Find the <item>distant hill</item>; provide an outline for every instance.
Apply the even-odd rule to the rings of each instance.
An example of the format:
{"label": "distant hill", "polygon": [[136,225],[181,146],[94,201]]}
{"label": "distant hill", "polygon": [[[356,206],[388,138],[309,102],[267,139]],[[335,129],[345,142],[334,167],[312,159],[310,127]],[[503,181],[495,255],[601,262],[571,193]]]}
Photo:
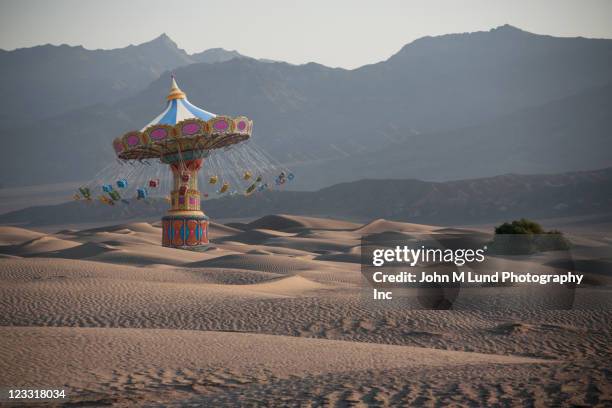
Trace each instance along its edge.
{"label": "distant hill", "polygon": [[[555,172],[612,166],[602,152],[609,151],[609,107],[612,78],[612,40],[561,38],[532,34],[507,25],[489,31],[428,37],[411,42],[386,61],[352,70],[334,69],[313,63],[302,65],[264,62],[248,58],[234,58],[218,63],[193,63],[173,69],[192,102],[216,113],[245,114],[255,120],[254,140],[271,154],[304,176],[297,178],[293,188],[313,189],[362,178],[414,177],[432,180],[444,180],[506,173]],[[0,129],[2,136],[19,134],[18,138],[7,139],[0,155],[0,182],[8,186],[89,179],[114,157],[109,142],[129,129],[137,129],[161,111],[168,86],[168,75],[164,74],[142,90],[114,103],[82,107],[42,121],[14,123],[12,128]],[[28,81],[18,80],[32,96],[38,92]],[[114,77],[124,70],[114,67]],[[29,165],[19,166],[26,157]]]}
{"label": "distant hill", "polygon": [[[474,223],[501,222],[519,217],[550,218],[584,215],[612,214],[612,167],[604,170],[547,175],[506,175],[494,177],[437,183],[414,180],[364,180],[336,185],[314,192],[277,191],[260,194],[253,197],[235,197],[203,201],[203,207],[208,215],[214,218],[253,217],[277,213],[339,217],[346,219],[371,219],[382,218],[419,223],[445,225]],[[158,200],[148,203],[136,201],[128,205],[121,204],[111,207],[98,203],[71,202],[58,205],[32,207],[0,215],[0,224],[48,225],[123,220],[136,218],[159,217],[167,210],[167,203]]]}
{"label": "distant hill", "polygon": [[415,134],[393,143],[386,144],[380,148],[338,159],[321,162],[314,166],[307,164],[294,167],[301,180],[305,180],[311,185],[334,184],[368,177],[383,178],[416,178],[428,180],[442,180],[478,177],[496,172],[500,174],[515,172],[525,174],[573,171],[591,168],[602,168],[612,165],[612,113],[612,83],[601,87],[592,88],[571,96],[535,107],[525,109],[487,121],[476,126],[466,127],[449,131]]}
{"label": "distant hill", "polygon": [[203,51],[199,53],[195,53],[190,56],[194,62],[208,63],[212,63],[223,62],[236,58],[249,58],[245,56],[234,50],[226,50],[222,48],[212,48]]}
{"label": "distant hill", "polygon": [[130,95],[145,88],[152,80],[156,79],[164,72],[193,62],[189,55],[164,34],[152,41],[119,49],[107,50],[88,50],[81,46],[55,45],[45,45],[11,51],[0,50],[0,89],[3,96],[0,102],[1,111],[0,124],[45,118],[100,102],[110,102]]}
{"label": "distant hill", "polygon": [[10,125],[20,121],[47,118],[66,112],[102,102],[112,102],[132,95],[146,87],[163,73],[181,66],[199,62],[210,63],[226,61],[238,57],[246,58],[237,52],[216,48],[189,55],[164,33],[153,40],[145,43],[112,50],[91,50],[78,46],[58,45],[45,45],[11,51],[0,50],[0,91],[2,95],[0,102],[0,124]]}

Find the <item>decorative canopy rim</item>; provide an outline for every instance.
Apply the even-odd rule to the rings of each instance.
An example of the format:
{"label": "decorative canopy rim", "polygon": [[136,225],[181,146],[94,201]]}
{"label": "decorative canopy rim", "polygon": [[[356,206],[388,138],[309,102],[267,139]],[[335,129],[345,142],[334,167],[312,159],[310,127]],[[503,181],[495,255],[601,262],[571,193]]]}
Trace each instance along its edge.
{"label": "decorative canopy rim", "polygon": [[206,151],[229,146],[249,139],[252,133],[253,121],[244,116],[233,117],[213,114],[197,107],[189,102],[184,92],[180,88],[172,75],[171,89],[167,97],[166,109],[152,121],[140,130],[130,131],[113,140],[113,147],[118,158],[124,160],[135,160],[157,158],[188,151]]}

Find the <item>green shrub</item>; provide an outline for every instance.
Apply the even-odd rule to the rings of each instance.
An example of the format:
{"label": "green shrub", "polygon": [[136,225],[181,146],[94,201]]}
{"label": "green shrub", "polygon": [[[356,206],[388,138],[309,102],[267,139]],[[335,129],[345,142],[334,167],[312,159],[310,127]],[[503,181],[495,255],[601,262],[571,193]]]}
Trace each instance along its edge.
{"label": "green shrub", "polygon": [[541,225],[536,222],[529,220],[525,218],[521,218],[520,220],[515,220],[510,223],[506,222],[499,226],[495,227],[495,234],[544,234],[545,232]]}
{"label": "green shrub", "polygon": [[491,245],[491,249],[493,253],[510,255],[529,254],[546,251],[559,250],[566,250],[570,248],[569,241],[564,237],[562,232],[555,230],[545,231],[539,223],[525,218],[519,220],[515,220],[509,223],[505,222],[495,228],[495,237]]}

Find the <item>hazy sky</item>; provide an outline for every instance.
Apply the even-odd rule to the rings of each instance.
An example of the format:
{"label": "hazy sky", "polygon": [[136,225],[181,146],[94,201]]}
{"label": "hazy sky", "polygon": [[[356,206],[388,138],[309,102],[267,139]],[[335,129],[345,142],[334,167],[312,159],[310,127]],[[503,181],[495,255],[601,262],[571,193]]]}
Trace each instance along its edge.
{"label": "hazy sky", "polygon": [[386,59],[407,43],[422,36],[485,30],[507,23],[531,32],[561,36],[612,38],[612,0],[532,0],[528,1],[464,0],[439,1],[435,0],[406,1],[380,0],[307,0],[301,1],[281,0],[161,1],[129,0],[115,1],[105,0],[5,1],[0,2],[0,48],[12,49],[50,43],[59,44],[82,45],[89,49],[122,47],[148,41],[165,32],[182,48],[191,53],[214,47],[232,48],[252,57],[282,60],[294,63],[317,62],[327,65],[351,68]]}

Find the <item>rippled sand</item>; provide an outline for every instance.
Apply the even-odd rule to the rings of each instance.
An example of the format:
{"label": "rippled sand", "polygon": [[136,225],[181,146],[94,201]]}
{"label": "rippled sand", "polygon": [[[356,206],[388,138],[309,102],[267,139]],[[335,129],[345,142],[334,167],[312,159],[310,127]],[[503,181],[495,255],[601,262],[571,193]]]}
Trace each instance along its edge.
{"label": "rippled sand", "polygon": [[[590,300],[589,306],[566,311],[529,308],[507,311],[498,308],[458,311],[413,310],[377,307],[363,300],[359,262],[359,241],[362,233],[436,233],[440,227],[377,220],[364,226],[340,221],[291,216],[267,216],[250,224],[214,225],[211,232],[215,247],[205,252],[192,252],[159,247],[160,228],[143,222],[81,231],[67,230],[48,235],[13,227],[0,227],[0,387],[64,386],[69,390],[70,402],[120,405],[232,406],[247,405],[295,406],[502,405],[611,405],[612,313],[604,299],[610,299],[609,275],[593,270],[591,283],[578,291],[578,298]],[[606,238],[580,238],[585,249],[608,245]]]}

